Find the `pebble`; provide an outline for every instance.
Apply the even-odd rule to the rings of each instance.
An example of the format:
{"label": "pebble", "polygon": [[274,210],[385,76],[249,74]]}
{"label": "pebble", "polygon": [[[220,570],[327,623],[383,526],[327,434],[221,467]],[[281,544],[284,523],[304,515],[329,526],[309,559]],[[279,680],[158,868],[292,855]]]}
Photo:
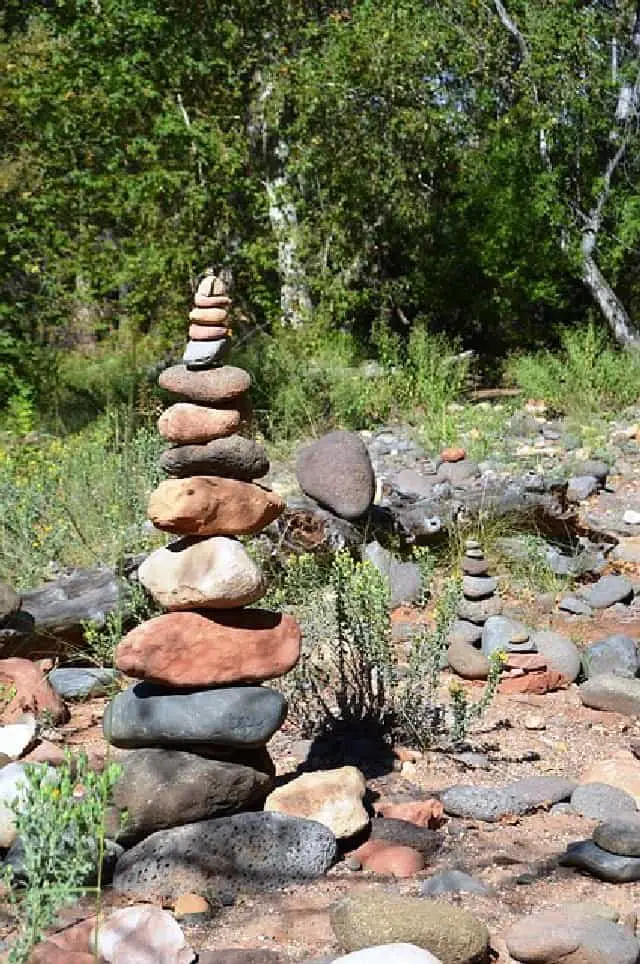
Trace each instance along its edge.
{"label": "pebble", "polygon": [[514,958],[527,964],[551,964],[565,958],[597,964],[635,964],[640,950],[640,944],[632,934],[612,921],[594,914],[593,910],[579,909],[570,906],[536,912],[518,921],[507,930],[504,937],[509,954]]}
{"label": "pebble", "polygon": [[158,380],[161,388],[190,400],[211,405],[233,399],[245,394],[251,386],[251,379],[248,373],[242,369],[231,366],[227,366],[203,371],[191,371],[184,365],[177,365],[167,369],[161,373]]}
{"label": "pebble", "polygon": [[421,882],[420,893],[422,897],[432,897],[447,893],[472,893],[485,896],[492,895],[492,890],[481,881],[465,872],[454,870],[445,870]]}
{"label": "pebble", "polygon": [[369,816],[363,805],[366,783],[364,776],[356,767],[347,766],[338,769],[306,773],[279,787],[270,794],[265,803],[264,810],[281,813],[316,821],[328,827],[338,839],[351,837],[369,825]]}
{"label": "pebble", "polygon": [[285,503],[277,494],[252,483],[207,476],[196,476],[185,479],[172,479],[163,481],[152,493],[148,504],[147,515],[155,527],[165,531],[196,536],[233,536],[257,533],[274,521],[284,511]]}
{"label": "pebble", "polygon": [[222,364],[229,354],[229,340],[225,338],[213,340],[189,340],[181,360],[189,370],[209,369],[213,366]]}
{"label": "pebble", "polygon": [[262,571],[248,554],[241,542],[228,537],[219,536],[203,538],[186,536],[152,552],[138,568],[138,581],[160,605],[169,610],[214,609],[241,608],[257,601],[264,595],[266,585]]}
{"label": "pebble", "polygon": [[623,521],[628,524],[633,525],[640,525],[640,512],[633,510],[625,510],[623,517]]}
{"label": "pebble", "polygon": [[252,440],[238,435],[233,435],[201,445],[182,445],[166,450],[160,458],[160,467],[169,475],[179,477],[199,475],[210,475],[247,481],[262,477],[269,472],[269,461],[263,448]]}
{"label": "pebble", "polygon": [[602,849],[612,854],[617,854],[623,856],[640,858],[640,813],[636,812],[606,818],[594,831],[592,837],[594,843]]}
{"label": "pebble", "polygon": [[[610,853],[602,849],[591,840],[586,840],[568,845],[566,853],[562,856],[560,861],[563,866],[569,866],[586,871],[593,876],[611,883],[622,883],[640,880],[640,857],[628,857]],[[640,953],[640,944],[638,949]]]}
{"label": "pebble", "polygon": [[524,729],[535,731],[541,731],[546,729],[546,723],[544,719],[540,714],[532,713],[527,713],[523,720]]}
{"label": "pebble", "polygon": [[636,800],[625,791],[607,784],[599,783],[591,783],[578,786],[574,791],[571,797],[571,807],[582,816],[590,819],[603,820],[610,820],[621,812],[628,811],[637,812]]}
{"label": "pebble", "polygon": [[540,631],[533,634],[531,641],[535,646],[538,653],[545,658],[549,668],[559,673],[571,683],[578,677],[581,667],[581,661],[580,652],[573,640],[559,633],[547,631]]}
{"label": "pebble", "polygon": [[425,860],[423,854],[413,848],[393,842],[379,839],[370,839],[358,848],[354,853],[357,860],[361,862],[363,869],[377,874],[394,876],[401,879],[413,877],[425,867]]}
{"label": "pebble", "polygon": [[470,600],[480,600],[491,596],[496,592],[497,586],[497,581],[492,577],[485,577],[463,576],[462,585],[463,595]]}
{"label": "pebble", "polygon": [[159,893],[164,895],[177,894],[187,890],[214,892],[219,889],[234,891],[238,887],[257,889],[278,889],[297,880],[313,879],[324,874],[336,859],[337,845],[335,837],[327,827],[319,823],[274,813],[259,812],[238,814],[181,826],[155,833],[124,853],[116,865],[113,887],[116,892],[151,896]]}
{"label": "pebble", "polygon": [[429,951],[445,964],[468,964],[485,959],[488,950],[489,936],[486,926],[467,911],[444,902],[427,900],[417,897],[402,896],[378,890],[353,895],[338,902],[331,908],[331,923],[338,942],[346,951],[354,951],[380,944],[409,943]]}
{"label": "pebble", "polygon": [[241,411],[236,408],[206,408],[202,406],[184,402],[174,404],[166,409],[158,420],[157,425],[160,435],[170,442],[180,444],[200,444],[231,435],[239,429],[242,419]]}
{"label": "pebble", "polygon": [[488,788],[474,785],[457,785],[445,790],[441,797],[445,810],[450,815],[489,822],[494,822],[508,814],[519,815],[535,809],[543,804],[560,802],[569,798],[575,788],[575,784],[560,777],[535,776],[527,778],[499,787]]}
{"label": "pebble", "polygon": [[112,911],[94,932],[91,944],[96,953],[105,964],[189,964],[197,960],[197,955],[187,944],[180,926],[169,912],[160,908],[145,904],[125,907]]}
{"label": "pebble", "polygon": [[581,592],[583,598],[593,609],[601,609],[608,608],[619,602],[629,602],[633,596],[633,585],[626,577],[617,575],[607,575],[602,577],[588,589]]}
{"label": "pebble", "polygon": [[607,711],[614,712],[629,716],[640,715],[640,679],[631,678],[610,674],[604,674],[590,678],[579,686],[579,694],[583,704],[592,708]]}
{"label": "pebble", "polygon": [[320,504],[342,518],[353,520],[362,517],[372,505],[375,495],[375,478],[368,451],[362,440],[356,433],[334,430],[301,450],[296,463],[296,474],[301,490]]}
{"label": "pebble", "polygon": [[240,748],[251,748],[264,745],[284,722],[287,706],[285,698],[277,691],[266,687],[234,686],[217,689],[176,692],[143,681],[116,695],[104,711],[103,728],[106,740],[116,746],[127,748],[162,746],[177,748],[182,744],[209,744]]}
{"label": "pebble", "polygon": [[635,640],[622,634],[614,634],[601,641],[593,643],[585,648],[582,653],[582,664],[585,675],[589,678],[601,675],[613,674],[624,677],[635,677],[640,667],[640,662]]}
{"label": "pebble", "polygon": [[109,692],[119,678],[116,670],[107,668],[75,667],[62,667],[51,670],[48,675],[48,681],[56,693],[63,699],[80,699],[102,695]]}

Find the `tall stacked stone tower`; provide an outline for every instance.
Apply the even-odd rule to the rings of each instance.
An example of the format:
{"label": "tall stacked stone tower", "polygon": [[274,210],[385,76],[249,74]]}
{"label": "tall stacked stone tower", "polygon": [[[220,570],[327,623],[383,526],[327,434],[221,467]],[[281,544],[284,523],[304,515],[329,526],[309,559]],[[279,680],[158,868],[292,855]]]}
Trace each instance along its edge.
{"label": "tall stacked stone tower", "polygon": [[207,275],[197,289],[183,362],[162,372],[159,385],[180,399],[163,412],[158,424],[161,435],[171,444],[160,460],[168,476],[151,495],[147,514],[156,527],[179,537],[150,555],[139,568],[139,581],[168,612],[140,625],[124,637],[116,648],[115,665],[125,674],[141,681],[115,696],[105,712],[104,735],[113,745],[133,750],[125,759],[125,772],[116,791],[116,804],[129,812],[129,837],[138,839],[154,831],[261,805],[272,784],[273,772],[264,746],[285,719],[286,703],[279,691],[260,684],[290,671],[300,656],[300,630],[293,617],[250,607],[265,594],[265,577],[237,537],[255,534],[277,518],[285,506],[279,497],[255,482],[269,471],[265,450],[242,432],[248,424],[250,376],[244,370],[223,364],[229,349],[232,304],[224,278]]}

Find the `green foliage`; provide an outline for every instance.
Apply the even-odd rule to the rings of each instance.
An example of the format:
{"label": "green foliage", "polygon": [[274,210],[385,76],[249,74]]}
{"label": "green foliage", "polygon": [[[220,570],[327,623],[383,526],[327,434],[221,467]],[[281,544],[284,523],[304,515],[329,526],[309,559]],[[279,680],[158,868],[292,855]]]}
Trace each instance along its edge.
{"label": "green foliage", "polygon": [[84,620],[83,625],[84,642],[79,655],[100,667],[112,667],[115,648],[131,624],[135,626],[152,617],[160,614],[161,610],[138,582],[123,582],[118,604],[115,609],[107,613],[102,624]]}
{"label": "green foliage", "polygon": [[489,673],[482,693],[479,699],[475,701],[469,699],[468,692],[460,682],[455,680],[449,685],[451,720],[450,736],[453,743],[461,742],[466,737],[473,722],[479,720],[492,701],[497,691],[506,657],[502,651],[494,651],[489,658]]}
{"label": "green foliage", "polygon": [[[99,897],[101,889],[101,873],[105,842],[105,818],[113,789],[121,772],[121,767],[110,763],[100,775],[89,769],[86,755],[82,754],[72,762],[69,755],[53,775],[47,767],[26,764],[24,782],[17,799],[12,805],[17,833],[24,849],[24,888],[20,891],[14,882],[12,867],[5,868],[4,880],[10,889],[10,902],[19,922],[18,933],[9,954],[9,964],[26,964],[32,948],[41,940],[46,929],[54,923],[60,910],[86,893],[93,892]],[[97,873],[97,886],[88,886],[86,881]]]}
{"label": "green foliage", "polygon": [[640,395],[640,358],[635,353],[622,351],[612,346],[605,333],[590,324],[586,328],[563,331],[561,351],[556,354],[546,351],[531,355],[524,355],[514,359],[508,369],[510,376],[529,398],[544,399],[556,412],[581,415],[608,409],[615,411],[636,401]]}

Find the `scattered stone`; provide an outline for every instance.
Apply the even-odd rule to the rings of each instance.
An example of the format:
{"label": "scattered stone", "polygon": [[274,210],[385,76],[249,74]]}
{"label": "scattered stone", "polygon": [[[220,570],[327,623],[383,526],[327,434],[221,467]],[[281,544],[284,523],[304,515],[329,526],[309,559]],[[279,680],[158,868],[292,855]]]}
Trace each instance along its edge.
{"label": "scattered stone", "polygon": [[138,840],[155,832],[179,825],[213,818],[244,809],[251,809],[262,804],[273,785],[271,777],[265,773],[234,762],[207,759],[196,754],[158,748],[133,750],[117,758],[123,769],[114,790],[113,801],[117,810],[127,814],[126,824],[118,839],[129,842]]}
{"label": "scattered stone", "polygon": [[559,633],[547,631],[539,631],[532,636],[531,641],[535,646],[538,653],[544,657],[550,669],[561,674],[564,679],[572,682],[578,677],[581,666],[580,652],[574,642],[569,638]]}
{"label": "scattered stone", "polygon": [[546,729],[546,723],[544,719],[540,714],[532,713],[527,713],[524,718],[523,723],[525,729],[533,731],[541,731]]}
{"label": "scattered stone", "polygon": [[337,847],[334,835],[323,824],[273,813],[260,812],[239,814],[173,828],[155,833],[124,853],[116,865],[113,884],[114,890],[121,893],[155,895],[170,895],[189,890],[209,892],[218,888],[232,891],[239,886],[261,889],[279,888],[295,880],[313,879],[325,873],[335,859]]}
{"label": "scattered stone", "polygon": [[353,895],[338,902],[331,910],[331,923],[338,942],[347,952],[370,947],[384,942],[390,944],[397,942],[410,943],[429,951],[445,964],[469,964],[486,960],[488,950],[489,936],[486,926],[467,911],[444,902],[426,900],[377,891]]}
{"label": "scattered stone", "polygon": [[466,452],[464,448],[460,447],[449,447],[441,451],[440,456],[441,461],[447,463],[456,463],[461,461],[466,458]]}
{"label": "scattered stone", "polygon": [[363,869],[382,875],[390,875],[400,878],[406,878],[413,877],[424,868],[425,862],[423,854],[410,847],[385,840],[377,839],[370,839],[354,852],[354,856],[361,862]]}
{"label": "scattered stone", "polygon": [[9,584],[0,581],[0,626],[3,626],[20,608],[21,602],[21,598]]}
{"label": "scattered stone", "polygon": [[160,435],[170,442],[180,444],[189,444],[206,443],[212,440],[231,435],[238,430],[242,420],[241,412],[234,408],[224,409],[220,408],[212,409],[189,403],[176,403],[165,410],[158,420],[157,424]]}
{"label": "scattered stone", "polygon": [[147,621],[125,635],[116,648],[114,655],[115,665],[127,675],[162,685],[183,687],[192,686],[200,687],[233,683],[253,683],[280,676],[292,669],[299,657],[301,637],[300,627],[292,615],[255,609],[205,614],[190,612],[164,614]]}
{"label": "scattered stone", "polygon": [[177,365],[164,370],[159,377],[159,386],[168,391],[193,401],[213,405],[241,396],[250,389],[251,379],[247,372],[242,369],[231,366],[225,366],[204,371],[191,371],[184,365]]}
{"label": "scattered stone", "polygon": [[571,797],[571,805],[575,812],[586,818],[604,821],[613,819],[622,812],[628,811],[637,812],[637,807],[635,799],[625,791],[607,784],[599,783],[592,783],[579,785],[574,791]]}
{"label": "scattered stone", "polygon": [[363,805],[363,800],[366,789],[366,779],[357,767],[347,766],[339,769],[306,773],[279,787],[270,794],[265,803],[264,810],[282,813],[287,815],[316,821],[328,827],[338,839],[351,837],[369,825],[369,816]]}
{"label": "scattered stone", "polygon": [[493,891],[481,881],[467,873],[454,869],[443,871],[423,881],[420,888],[420,894],[424,897],[433,897],[448,893],[472,893],[489,897]]}
{"label": "scattered stone", "polygon": [[262,572],[239,541],[228,537],[185,537],[156,550],[149,555],[138,569],[139,581],[157,602],[165,608],[174,611],[200,608],[209,609],[230,609],[249,605],[261,598],[265,591],[265,580]]}
{"label": "scattered stone", "polygon": [[501,650],[508,652],[513,644],[517,645],[518,651],[522,652],[522,644],[526,644],[529,639],[529,629],[521,623],[504,616],[490,616],[485,623],[482,632],[482,652],[488,657],[493,653]]}
{"label": "scattered stone", "polygon": [[[405,943],[383,944],[376,947],[370,947],[333,959],[333,964],[441,964],[438,958],[429,952],[414,945]],[[321,962],[310,962],[310,964],[321,964]]]}
{"label": "scattered stone", "polygon": [[583,704],[592,708],[631,716],[640,715],[640,679],[634,679],[612,674],[604,674],[590,678],[579,686],[579,694]]}
{"label": "scattered stone", "polygon": [[610,471],[608,464],[600,460],[588,460],[581,463],[576,467],[577,473],[583,476],[594,476],[602,486],[603,486]]}
{"label": "scattered stone", "polygon": [[489,598],[481,600],[476,600],[462,599],[459,604],[457,613],[459,618],[483,625],[489,617],[500,615],[502,611],[502,601],[497,595]]}
{"label": "scattered stone", "polygon": [[408,468],[403,470],[394,476],[391,483],[393,487],[399,494],[412,497],[429,498],[433,496],[433,492],[434,486],[438,484],[439,480],[435,474],[427,475],[421,474],[414,470]]}
{"label": "scattered stone", "polygon": [[156,528],[171,532],[196,536],[230,536],[257,533],[276,519],[284,509],[284,502],[278,495],[255,484],[229,479],[196,476],[185,479],[168,480],[161,482],[151,495],[148,506],[147,515]]}
{"label": "scattered stone", "polygon": [[197,960],[197,955],[186,943],[182,930],[170,913],[160,908],[146,904],[125,907],[111,912],[95,931],[91,943],[95,951],[106,964],[189,964]]}
{"label": "scattered stone", "polygon": [[613,560],[640,564],[640,537],[635,536],[630,538],[622,539],[612,550],[610,556]]}
{"label": "scattered stone", "polygon": [[55,692],[63,699],[83,699],[103,695],[112,689],[118,677],[117,671],[109,668],[77,667],[64,667],[51,670],[48,676],[48,680]]}
{"label": "scattered stone", "polygon": [[489,660],[483,653],[471,645],[456,639],[449,647],[447,651],[447,657],[450,668],[464,679],[487,679],[489,672]]}
{"label": "scattered stone", "polygon": [[219,365],[227,358],[229,351],[229,343],[227,338],[212,340],[189,340],[181,361],[186,365],[187,369],[196,371],[209,368],[215,364]]}
{"label": "scattered stone", "polygon": [[[589,839],[575,843],[569,844],[566,852],[561,858],[561,865],[575,867],[603,880],[613,883],[622,883],[640,880],[640,857],[628,857],[610,853],[602,849]],[[637,951],[640,952],[640,944]]]}
{"label": "scattered stone", "polygon": [[438,479],[450,482],[453,485],[459,485],[476,478],[480,477],[480,470],[477,464],[470,460],[465,459],[457,462],[445,462],[441,463],[437,470]]}
{"label": "scattered stone", "polygon": [[640,858],[640,812],[627,812],[622,815],[614,817],[608,816],[604,822],[597,826],[592,836],[593,842],[602,849],[612,854],[617,854],[623,856]]}
{"label": "scattered stone", "polygon": [[375,477],[367,449],[359,436],[351,432],[337,431],[327,434],[302,450],[297,458],[296,471],[298,481],[303,492],[339,516],[349,520],[359,518],[367,512],[373,502],[375,494]]}
{"label": "scattered stone", "polygon": [[608,608],[619,602],[629,602],[633,596],[633,585],[626,577],[618,575],[607,575],[602,577],[588,589],[582,591],[581,594],[588,604],[595,609],[601,609]]}
{"label": "scattered stone", "polygon": [[385,549],[377,542],[373,542],[364,547],[362,557],[374,565],[387,581],[389,585],[391,596],[390,600],[392,609],[404,603],[411,603],[419,598],[422,586],[422,578],[420,568],[415,562],[403,562],[395,558],[392,553]]}
{"label": "scattered stone", "polygon": [[593,612],[592,608],[584,601],[573,595],[567,595],[562,598],[559,603],[559,609],[562,611],[577,615],[591,616]]}
{"label": "scattered stone", "polygon": [[531,964],[550,964],[566,958],[577,961],[588,961],[592,964],[634,964],[640,951],[640,945],[633,935],[612,921],[587,911],[576,909],[572,904],[567,907],[535,913],[518,921],[507,930],[504,938],[510,955],[517,960]]}
{"label": "scattered stone", "polygon": [[476,624],[465,620],[456,620],[453,624],[449,637],[450,644],[457,642],[470,645],[480,642],[482,635],[482,628]]}
{"label": "scattered stone", "polygon": [[635,677],[640,667],[640,662],[635,640],[622,634],[614,634],[601,641],[591,644],[582,651],[582,667],[588,679],[601,675],[615,675],[625,677]]}
{"label": "scattered stone", "polygon": [[68,719],[68,711],[59,695],[55,693],[47,680],[41,667],[35,662],[17,657],[0,660],[0,684],[6,687],[9,701],[2,711],[3,719],[7,722],[15,721],[25,713],[32,713],[38,717],[45,713],[53,723],[63,723]]}
{"label": "scattered stone", "polygon": [[249,481],[266,475],[269,470],[269,461],[263,448],[252,440],[238,435],[234,435],[224,438],[220,438],[203,445],[182,445],[166,450],[160,458],[160,466],[167,474],[181,478],[197,475],[210,475]]}
{"label": "scattered stone", "polygon": [[567,487],[566,496],[568,502],[575,504],[584,501],[600,489],[600,484],[594,476],[589,475],[583,476],[574,476],[569,478]]}
{"label": "scattered stone", "polygon": [[583,773],[579,779],[580,784],[602,783],[617,787],[631,795],[635,799],[636,803],[640,808],[640,763],[631,751],[619,750],[615,755],[594,764]]}
{"label": "scattered stone", "polygon": [[624,512],[623,519],[624,522],[631,525],[640,525],[640,512],[633,510],[629,509]]}
{"label": "scattered stone", "polygon": [[459,785],[451,787],[442,794],[441,798],[446,812],[451,815],[489,822],[495,822],[507,814],[520,815],[540,807],[568,799],[575,788],[575,784],[560,777],[535,776],[527,778],[499,787],[488,788],[472,785]]}
{"label": "scattered stone", "polygon": [[484,599],[493,595],[496,591],[497,587],[497,583],[495,579],[491,577],[483,577],[463,576],[462,585],[463,594],[467,599],[474,600]]}
{"label": "scattered stone", "polygon": [[36,738],[37,728],[35,717],[31,714],[25,714],[21,721],[11,724],[0,726],[0,753],[12,760],[17,760],[30,748]]}
{"label": "scattered stone", "polygon": [[427,857],[433,856],[440,848],[443,842],[442,836],[433,830],[429,829],[427,825],[420,826],[403,819],[397,819],[385,817],[380,817],[372,821],[370,839],[389,842],[415,850]]}
{"label": "scattered stone", "polygon": [[[424,800],[414,800],[397,803],[383,803],[377,807],[377,815],[389,819],[410,823],[420,827],[428,827],[435,828],[441,825],[444,819],[444,809],[440,799],[429,798]],[[417,846],[413,842],[411,846]]]}
{"label": "scattered stone", "polygon": [[218,689],[189,692],[173,691],[146,682],[137,684],[117,694],[104,711],[103,728],[106,741],[123,748],[162,746],[170,748],[186,744],[210,744],[238,748],[250,748],[264,745],[282,724],[286,715],[287,702],[279,692],[265,687],[235,686]]}

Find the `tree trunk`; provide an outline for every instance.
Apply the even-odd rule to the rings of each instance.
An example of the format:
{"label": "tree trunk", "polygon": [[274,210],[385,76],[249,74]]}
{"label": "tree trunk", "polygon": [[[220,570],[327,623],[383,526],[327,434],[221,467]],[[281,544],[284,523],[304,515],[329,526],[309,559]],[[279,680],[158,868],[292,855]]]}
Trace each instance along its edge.
{"label": "tree trunk", "polygon": [[633,324],[624,306],[603,275],[592,254],[584,254],[582,278],[585,285],[599,307],[617,342],[624,348],[640,348],[640,334]]}
{"label": "tree trunk", "polygon": [[[295,206],[290,197],[290,191],[286,172],[276,178],[265,183],[269,202],[269,217],[278,245],[278,264],[281,281],[281,323],[295,328],[299,327],[310,317],[312,305],[304,270],[298,255],[298,221]],[[278,153],[281,158],[283,152],[282,147]]]}

